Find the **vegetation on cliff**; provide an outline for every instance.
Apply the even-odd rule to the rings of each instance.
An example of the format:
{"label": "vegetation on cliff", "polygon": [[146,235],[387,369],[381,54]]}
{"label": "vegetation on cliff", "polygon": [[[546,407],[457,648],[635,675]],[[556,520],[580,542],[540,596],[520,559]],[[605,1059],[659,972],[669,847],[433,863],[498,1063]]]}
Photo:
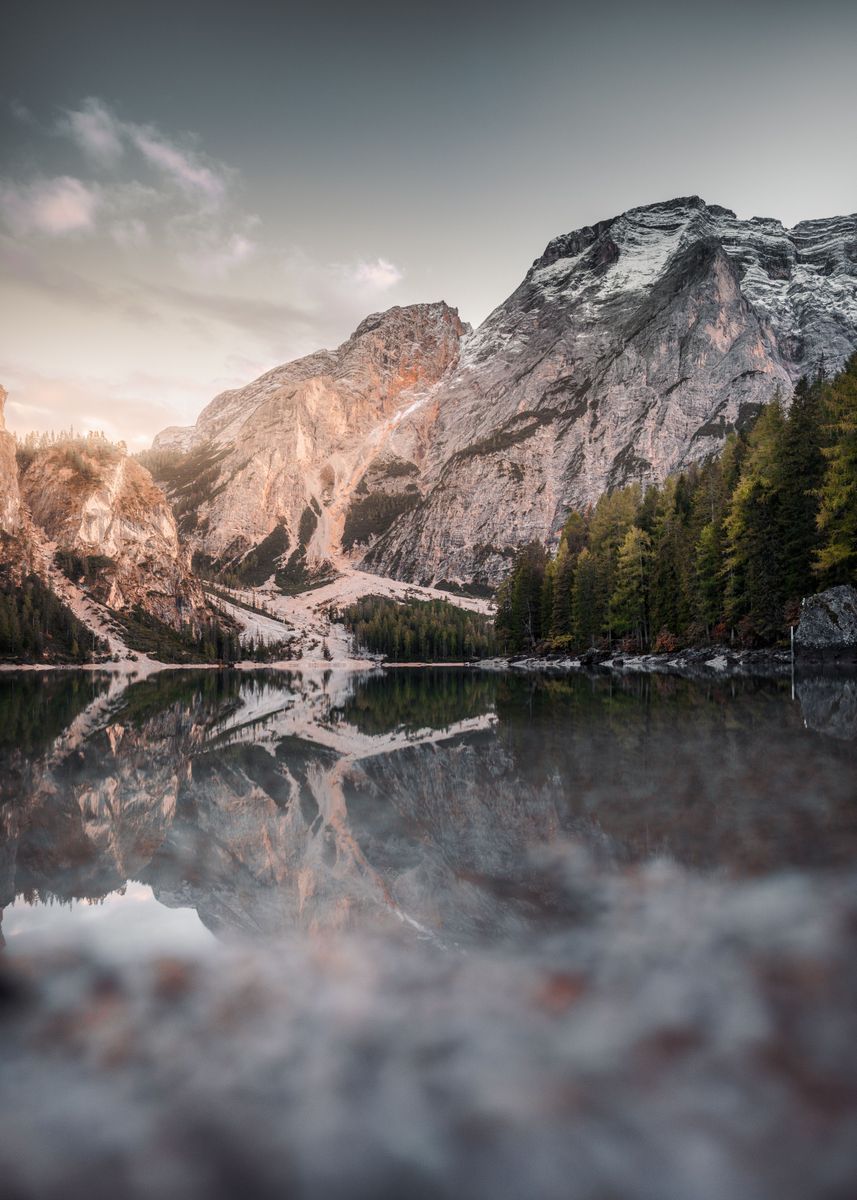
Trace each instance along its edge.
{"label": "vegetation on cliff", "polygon": [[107,651],[107,645],[85,626],[35,574],[28,574],[18,583],[7,568],[0,567],[0,661],[80,663],[92,661],[93,656]]}
{"label": "vegetation on cliff", "polygon": [[553,557],[535,541],[519,550],[511,574],[499,590],[495,627],[499,649],[510,654],[534,649],[580,652],[594,646],[670,651],[681,645],[728,639],[748,647],[773,644],[786,636],[803,596],[830,584],[857,582],[857,354],[835,380],[800,381],[787,414],[778,399],[763,408],[751,430],[732,434],[721,454],[643,491],[637,484],[604,494],[590,510],[569,514]]}

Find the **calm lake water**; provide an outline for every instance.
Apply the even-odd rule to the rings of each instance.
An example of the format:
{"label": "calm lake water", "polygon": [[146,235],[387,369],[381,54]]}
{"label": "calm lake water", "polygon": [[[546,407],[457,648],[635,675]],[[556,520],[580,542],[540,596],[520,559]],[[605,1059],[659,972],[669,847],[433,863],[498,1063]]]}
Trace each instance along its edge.
{"label": "calm lake water", "polygon": [[290,676],[273,672],[166,672],[136,684],[85,673],[0,675],[0,901],[5,945],[0,983],[0,1169],[14,1196],[250,1196],[639,1197],[654,1200],[853,1197],[857,1188],[857,682],[848,676],[699,682],[659,677],[529,677],[440,668]]}

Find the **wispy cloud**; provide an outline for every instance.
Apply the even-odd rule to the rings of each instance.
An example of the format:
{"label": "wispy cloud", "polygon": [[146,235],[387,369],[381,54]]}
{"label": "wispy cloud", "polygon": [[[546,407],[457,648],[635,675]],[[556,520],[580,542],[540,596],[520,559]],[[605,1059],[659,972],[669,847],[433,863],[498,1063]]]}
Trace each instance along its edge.
{"label": "wispy cloud", "polygon": [[91,97],[85,100],[80,109],[65,111],[58,124],[60,132],[67,133],[85,154],[100,164],[113,165],[122,157],[124,151],[123,140],[123,126],[100,100]]}
{"label": "wispy cloud", "polygon": [[123,120],[101,100],[90,96],[76,109],[65,110],[57,125],[58,132],[69,136],[87,156],[102,165],[114,165],[123,157],[126,145],[136,149],[147,164],[187,194],[213,205],[220,204],[226,195],[230,172],[225,165],[206,158],[195,150],[183,147],[152,125]]}
{"label": "wispy cloud", "polygon": [[129,135],[134,144],[148,162],[172,180],[184,191],[204,197],[207,201],[216,204],[221,202],[226,192],[226,180],[224,169],[205,165],[196,155],[178,148],[151,127],[128,126]]}
{"label": "wispy cloud", "polygon": [[94,227],[98,210],[102,202],[100,189],[71,176],[60,176],[52,178],[39,178],[24,184],[7,181],[0,183],[0,203],[7,226],[18,235],[36,233],[57,236],[91,231]]}
{"label": "wispy cloud", "polygon": [[202,279],[223,279],[254,258],[259,248],[258,244],[252,232],[259,223],[257,217],[247,217],[243,223],[245,228],[238,230],[221,229],[218,222],[206,222],[196,225],[176,221],[173,232],[179,247],[179,262],[186,272]]}
{"label": "wispy cloud", "polygon": [[110,228],[110,234],[116,244],[125,249],[138,248],[147,244],[149,239],[148,228],[145,221],[138,217],[130,217],[113,222]]}
{"label": "wispy cloud", "polygon": [[[342,342],[368,312],[396,302],[405,271],[392,258],[368,252],[333,261],[273,244],[258,217],[242,208],[239,172],[205,154],[194,140],[126,119],[100,99],[90,98],[45,124],[20,114],[42,144],[42,162],[53,152],[70,173],[0,180],[0,268],[4,281],[4,301],[16,306],[25,335],[20,352],[30,360],[0,366],[0,377],[10,388],[10,412],[17,428],[97,424],[113,435],[142,444],[160,427],[192,419],[204,402],[221,389],[243,384],[269,367]],[[57,333],[46,356],[29,334],[25,312],[41,323],[57,322]],[[157,363],[150,378],[133,372],[139,362]],[[79,153],[79,168],[66,164],[70,147]],[[69,369],[64,376],[57,366],[65,360]],[[56,319],[69,315],[68,330]]]}
{"label": "wispy cloud", "polygon": [[13,99],[8,103],[9,110],[13,117],[22,124],[34,127],[38,127],[38,122],[34,114],[27,106],[17,99]]}
{"label": "wispy cloud", "polygon": [[400,282],[404,278],[402,270],[390,261],[380,257],[374,260],[366,262],[360,261],[352,272],[354,281],[359,285],[365,285],[380,292],[388,290]]}
{"label": "wispy cloud", "polygon": [[[73,427],[82,433],[100,429],[113,439],[125,439],[133,451],[150,445],[153,433],[166,425],[191,419],[212,394],[212,384],[186,377],[133,372],[121,378],[102,378],[97,376],[51,375],[10,362],[1,362],[0,373],[8,389],[7,413],[10,430],[19,433]],[[222,381],[224,386],[236,385],[241,379],[229,377]]]}

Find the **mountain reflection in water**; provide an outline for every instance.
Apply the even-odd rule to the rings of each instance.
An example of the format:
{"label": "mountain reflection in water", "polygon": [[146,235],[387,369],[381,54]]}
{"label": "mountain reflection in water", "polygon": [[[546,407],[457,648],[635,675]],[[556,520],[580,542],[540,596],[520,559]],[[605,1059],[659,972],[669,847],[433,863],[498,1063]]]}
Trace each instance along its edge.
{"label": "mountain reflection in water", "polygon": [[[853,679],[821,676],[786,684],[741,679],[704,684],[665,677],[529,677],[443,668],[289,676],[274,672],[165,671],[139,683],[75,672],[0,676],[0,901],[8,943],[2,991],[16,1041],[0,1040],[0,1091],[12,1112],[0,1135],[0,1165],[23,1195],[228,1195],[235,1170],[247,1195],[292,1187],[301,1195],[641,1196],[843,1196],[857,1178],[854,1014],[857,928],[857,693]],[[82,1116],[63,1106],[50,1081],[65,1072],[86,1095]],[[48,1153],[27,1135],[27,1113],[52,1120],[59,1141]],[[145,1186],[139,1174],[169,1126],[172,1140]],[[184,1125],[164,1126],[181,1098]],[[824,1142],[826,1175],[814,1168]]]}

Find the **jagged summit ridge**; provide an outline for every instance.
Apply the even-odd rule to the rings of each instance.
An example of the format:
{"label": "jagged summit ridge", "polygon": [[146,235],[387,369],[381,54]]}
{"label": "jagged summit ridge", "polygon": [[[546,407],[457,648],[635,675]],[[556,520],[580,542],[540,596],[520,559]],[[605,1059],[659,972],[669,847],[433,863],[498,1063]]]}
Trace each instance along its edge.
{"label": "jagged summit ridge", "polygon": [[725,253],[738,264],[742,292],[764,318],[770,321],[782,345],[783,358],[792,379],[821,366],[839,370],[850,352],[850,336],[857,322],[857,215],[802,221],[790,229],[777,219],[757,216],[745,222],[724,206],[706,204],[699,196],[692,196],[632,209],[621,215],[553,239],[532,266],[523,285],[530,283],[554,298],[572,278],[577,290],[566,293],[568,300],[585,293],[583,274],[588,270],[603,279],[608,292],[639,291],[651,286],[672,256],[691,245],[707,239],[722,246]]}
{"label": "jagged summit ridge", "polygon": [[[463,337],[470,331],[454,309],[443,301],[392,308],[365,318],[351,336],[334,351],[322,351],[272,370],[244,388],[220,394],[203,412],[192,430],[167,431],[155,440],[154,449],[197,453],[206,482],[182,527],[195,549],[217,561],[235,561],[276,531],[278,555],[300,556],[301,561],[319,562],[336,556],[341,547],[346,515],[354,491],[372,461],[412,459],[423,456],[409,418],[427,403],[440,379],[457,364]],[[169,471],[163,481],[170,486]]]}
{"label": "jagged summit ridge", "polygon": [[569,509],[591,503],[607,488],[635,480],[650,482],[716,451],[729,431],[749,419],[777,392],[787,399],[796,380],[806,372],[839,370],[857,344],[857,216],[803,222],[790,231],[773,219],[740,220],[730,209],[690,197],[638,208],[552,240],[516,289],[466,342],[459,365],[440,388],[420,504],[400,519],[369,552],[368,563],[377,571],[422,580],[498,581],[515,546],[532,538],[553,539]]}
{"label": "jagged summit ridge", "polygon": [[[219,393],[202,412],[193,427],[170,427],[157,435],[152,445],[156,449],[178,447],[184,450],[211,441],[227,443],[238,435],[242,426],[258,407],[277,394],[311,379],[328,378],[333,381],[343,381],[351,390],[376,384],[393,392],[419,383],[419,362],[436,348],[448,364],[461,335],[471,328],[460,321],[457,310],[440,301],[393,308],[367,316],[344,343],[334,350],[322,350],[270,370],[245,387]],[[409,383],[406,378],[408,371],[413,375]]]}
{"label": "jagged summit ridge", "polygon": [[302,547],[316,559],[347,553],[377,572],[426,583],[446,580],[495,584],[522,541],[554,539],[569,509],[593,502],[607,488],[635,480],[646,484],[717,451],[729,431],[747,422],[778,392],[787,400],[797,379],[806,372],[838,370],[857,345],[857,216],[804,221],[790,229],[772,218],[739,219],[732,210],[691,196],[636,208],[552,239],[511,295],[472,333],[444,303],[393,309],[367,317],[343,345],[277,368],[245,388],[216,397],[192,430],[160,436],[156,444],[199,454],[206,494],[184,524],[196,548],[220,560],[239,558],[279,527],[293,555]]}

